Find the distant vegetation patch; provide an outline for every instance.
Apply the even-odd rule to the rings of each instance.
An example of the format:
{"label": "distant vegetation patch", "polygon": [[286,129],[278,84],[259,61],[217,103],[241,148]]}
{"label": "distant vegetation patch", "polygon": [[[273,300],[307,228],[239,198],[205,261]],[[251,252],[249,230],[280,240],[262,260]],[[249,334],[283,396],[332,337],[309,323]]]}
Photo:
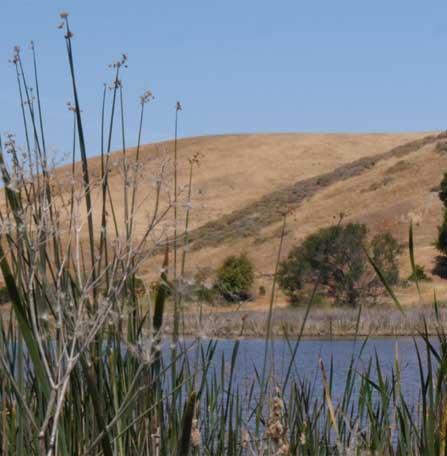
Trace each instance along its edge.
{"label": "distant vegetation patch", "polygon": [[[211,305],[222,305],[230,303],[238,303],[253,299],[252,289],[254,281],[254,265],[245,253],[238,255],[231,255],[225,258],[220,267],[216,270],[206,267],[199,269],[194,278],[197,300]],[[262,285],[259,290],[259,295],[264,295],[266,291]]]}
{"label": "distant vegetation patch", "polygon": [[440,141],[436,144],[435,151],[439,154],[446,154],[447,152],[447,141]]}
{"label": "distant vegetation patch", "polygon": [[423,266],[417,264],[415,267],[414,271],[410,274],[407,280],[413,282],[429,282],[433,280],[426,274],[425,269]]}
{"label": "distant vegetation patch", "polygon": [[405,160],[401,160],[396,163],[387,169],[385,173],[388,174],[394,174],[406,171],[412,168],[412,164],[409,162]]}
{"label": "distant vegetation patch", "polygon": [[366,192],[373,192],[378,190],[382,188],[390,183],[394,181],[394,178],[390,176],[385,176],[384,178],[378,181],[374,182],[367,188],[362,191],[363,193]]}
{"label": "distant vegetation patch", "polygon": [[308,303],[310,299],[314,299],[318,303],[329,299],[335,305],[356,307],[361,301],[376,302],[379,293],[383,291],[382,283],[369,263],[368,259],[364,252],[365,245],[370,251],[370,255],[375,265],[381,272],[383,277],[389,285],[396,285],[399,280],[398,257],[402,248],[389,232],[377,234],[368,245],[367,240],[367,227],[363,224],[356,224],[350,223],[345,225],[335,225],[322,229],[306,238],[303,243],[293,248],[286,259],[280,265],[278,276],[279,283],[284,292],[289,298],[292,305],[300,305]]}
{"label": "distant vegetation patch", "polygon": [[251,298],[251,290],[254,280],[254,268],[252,263],[246,254],[242,254],[238,256],[233,255],[226,258],[224,262],[217,272],[217,278],[215,287],[227,302],[232,302],[245,301]]}

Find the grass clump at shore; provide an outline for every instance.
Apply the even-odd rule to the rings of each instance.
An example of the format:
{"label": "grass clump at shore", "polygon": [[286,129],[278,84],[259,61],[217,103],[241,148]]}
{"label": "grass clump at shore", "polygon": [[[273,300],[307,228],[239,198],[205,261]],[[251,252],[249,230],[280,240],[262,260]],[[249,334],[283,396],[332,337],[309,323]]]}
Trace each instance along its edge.
{"label": "grass clump at shore", "polygon": [[[0,448],[3,455],[174,455],[399,454],[432,455],[445,454],[447,423],[446,403],[447,345],[440,310],[435,302],[435,317],[431,322],[436,331],[436,344],[425,331],[420,332],[428,363],[419,362],[420,402],[416,405],[403,396],[398,359],[390,377],[384,378],[379,359],[373,359],[361,373],[356,370],[355,359],[349,360],[343,397],[335,399],[332,388],[332,367],[319,362],[320,378],[308,379],[295,371],[300,345],[318,287],[318,280],[304,310],[300,327],[293,339],[285,332],[291,356],[279,383],[269,359],[274,353],[271,342],[274,319],[274,286],[272,291],[262,368],[253,372],[244,395],[236,371],[240,341],[235,339],[229,358],[217,355],[217,342],[194,337],[184,340],[182,302],[185,256],[177,257],[177,245],[188,244],[188,225],[167,250],[155,292],[142,295],[139,273],[159,244],[156,228],[173,212],[160,210],[158,200],[163,182],[158,179],[153,194],[154,212],[137,238],[135,225],[136,193],[142,189],[135,173],[139,166],[130,166],[123,139],[121,170],[123,178],[123,221],[117,218],[108,181],[112,131],[116,122],[123,126],[121,71],[127,63],[126,55],[113,65],[115,71],[110,98],[104,90],[103,106],[110,102],[109,129],[103,111],[101,173],[97,187],[92,182],[87,158],[79,95],[76,82],[73,37],[66,12],[62,16],[73,95],[73,164],[65,193],[54,185],[58,174],[49,168],[34,47],[33,52],[34,101],[18,47],[14,57],[25,129],[25,154],[21,154],[11,136],[0,150],[0,163],[5,198],[1,206],[0,267],[12,304],[9,315],[1,314],[0,331]],[[175,299],[172,339],[166,337],[165,305],[168,293]],[[138,163],[145,107],[152,95],[148,92],[141,98],[141,118],[136,157]],[[196,317],[199,331],[203,329],[204,316],[198,311]],[[314,394],[314,382],[320,383],[322,394]],[[78,153],[81,158],[80,174],[75,164]],[[361,307],[356,317],[361,321]]]}

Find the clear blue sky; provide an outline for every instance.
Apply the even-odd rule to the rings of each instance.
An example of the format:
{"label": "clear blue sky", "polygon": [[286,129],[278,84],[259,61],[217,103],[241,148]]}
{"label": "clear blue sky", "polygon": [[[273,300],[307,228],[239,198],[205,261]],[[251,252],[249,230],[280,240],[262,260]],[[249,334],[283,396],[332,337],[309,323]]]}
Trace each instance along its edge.
{"label": "clear blue sky", "polygon": [[68,11],[75,36],[73,41],[82,108],[84,112],[89,155],[97,154],[99,145],[99,115],[103,82],[112,82],[112,71],[107,66],[125,52],[129,55],[129,67],[123,76],[126,101],[127,143],[136,143],[138,96],[149,87],[157,98],[147,111],[143,142],[151,142],[172,137],[175,101],[180,100],[184,107],[179,132],[181,136],[244,132],[346,132],[413,131],[442,129],[447,126],[447,2],[443,0],[376,0],[372,1],[346,0],[219,0],[157,0],[100,1],[1,0],[0,55],[0,132],[17,132],[18,141],[23,140],[14,70],[8,59],[15,44],[21,44],[26,64],[26,45],[32,38],[37,47],[48,142],[58,150],[69,150],[71,134],[71,117],[64,104],[71,99],[63,34],[58,28],[60,10]]}

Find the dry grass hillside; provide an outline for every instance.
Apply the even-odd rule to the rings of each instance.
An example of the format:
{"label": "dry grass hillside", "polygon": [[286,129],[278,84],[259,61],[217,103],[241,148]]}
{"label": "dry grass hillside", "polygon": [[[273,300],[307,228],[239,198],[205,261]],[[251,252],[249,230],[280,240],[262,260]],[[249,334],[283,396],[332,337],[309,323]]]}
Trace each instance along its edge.
{"label": "dry grass hillside", "polygon": [[[258,285],[269,287],[277,253],[282,213],[288,206],[289,212],[284,248],[284,256],[292,246],[317,229],[332,223],[344,212],[346,221],[366,222],[372,234],[385,229],[390,230],[402,242],[407,242],[409,222],[413,220],[415,230],[416,260],[429,271],[433,270],[436,253],[432,243],[436,235],[436,227],[442,217],[441,204],[434,189],[439,183],[443,170],[447,168],[447,152],[442,152],[443,133],[401,133],[397,134],[270,134],[213,136],[183,139],[178,142],[180,201],[178,208],[180,214],[179,233],[183,228],[190,158],[200,153],[200,164],[193,169],[190,247],[187,258],[187,270],[194,271],[201,267],[217,268],[226,255],[243,251],[255,262]],[[137,192],[138,213],[135,221],[141,235],[154,207],[156,182],[163,181],[159,209],[163,211],[172,199],[173,142],[165,142],[141,147],[139,175],[142,179]],[[123,219],[122,152],[115,152],[110,159],[110,181],[115,213],[118,219]],[[160,238],[172,237],[173,229],[172,208],[158,228]],[[433,282],[424,286],[422,300],[427,299],[434,286],[442,293],[447,287],[442,280],[435,277]],[[101,160],[92,157],[90,170],[93,181],[100,176]],[[405,302],[412,303],[417,295],[413,291],[403,290],[399,293]],[[401,259],[403,276],[409,273],[409,262],[405,251]],[[129,149],[126,153],[131,164],[135,157],[135,149]],[[151,270],[158,270],[148,265],[145,275],[151,276]],[[152,262],[162,262],[157,255]]]}

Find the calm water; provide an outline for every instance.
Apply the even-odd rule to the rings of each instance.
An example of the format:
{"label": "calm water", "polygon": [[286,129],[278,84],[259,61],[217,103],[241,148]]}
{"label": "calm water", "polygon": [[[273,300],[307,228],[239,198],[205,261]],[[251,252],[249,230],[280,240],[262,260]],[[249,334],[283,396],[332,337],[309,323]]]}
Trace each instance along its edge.
{"label": "calm water", "polygon": [[[414,342],[412,338],[377,338],[368,340],[364,347],[363,340],[338,339],[334,340],[305,340],[301,341],[292,369],[292,377],[310,380],[315,387],[315,396],[322,393],[321,371],[319,367],[319,358],[323,360],[328,375],[332,362],[333,370],[333,389],[334,401],[342,394],[351,359],[354,355],[356,372],[361,373],[366,371],[369,361],[377,355],[384,376],[390,376],[391,372],[395,365],[396,352],[399,360],[402,392],[409,403],[415,404],[418,398],[420,387],[418,361]],[[244,389],[250,385],[255,379],[255,370],[262,371],[264,360],[265,341],[261,339],[241,340],[235,370],[237,383]],[[285,339],[276,339],[269,346],[268,364],[271,374],[277,383],[280,385],[286,374],[291,358],[291,349]],[[216,362],[220,362],[223,355],[229,371],[231,356],[235,342],[231,340],[220,340],[218,344]],[[422,360],[424,366],[426,357],[425,346],[421,341],[417,341]],[[370,376],[375,377],[375,363]],[[295,342],[291,341],[292,347]]]}

